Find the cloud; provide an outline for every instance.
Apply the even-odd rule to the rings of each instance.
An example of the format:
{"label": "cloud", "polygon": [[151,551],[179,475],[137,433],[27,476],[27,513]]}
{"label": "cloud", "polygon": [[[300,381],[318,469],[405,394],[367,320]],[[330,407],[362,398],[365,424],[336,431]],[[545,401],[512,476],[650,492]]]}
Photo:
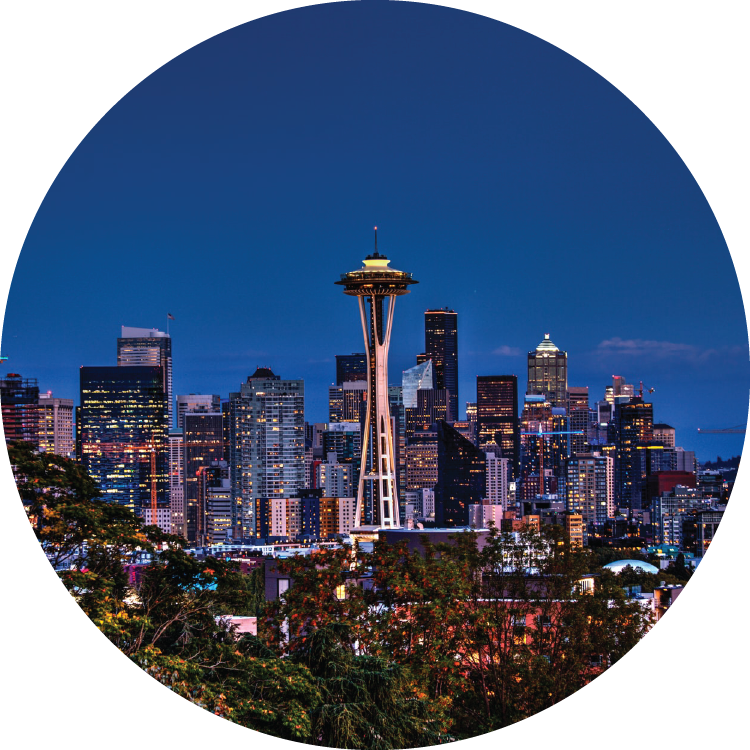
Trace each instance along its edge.
{"label": "cloud", "polygon": [[693,345],[664,341],[637,339],[624,339],[615,337],[602,341],[597,348],[599,352],[611,354],[619,354],[631,356],[669,357],[680,356],[695,358],[701,354],[701,350]]}
{"label": "cloud", "polygon": [[493,351],[492,354],[500,356],[513,357],[520,356],[521,352],[519,348],[506,345],[503,345]]}

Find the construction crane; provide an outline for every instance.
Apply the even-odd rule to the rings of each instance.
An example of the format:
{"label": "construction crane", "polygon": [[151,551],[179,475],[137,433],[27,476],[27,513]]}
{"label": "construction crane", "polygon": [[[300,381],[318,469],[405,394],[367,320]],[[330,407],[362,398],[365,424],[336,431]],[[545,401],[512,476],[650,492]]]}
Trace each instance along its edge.
{"label": "construction crane", "polygon": [[[644,389],[643,382],[644,381],[640,381],[639,394],[640,398],[643,398]],[[648,394],[652,394],[655,390],[654,388],[647,388],[646,391]]]}
{"label": "construction crane", "polygon": [[544,495],[544,450],[546,446],[546,435],[582,435],[586,432],[582,430],[564,431],[554,431],[548,432],[542,431],[542,427],[540,422],[539,429],[537,432],[521,432],[520,435],[524,436],[541,437],[543,443],[542,448],[539,452],[540,458],[539,476],[540,486],[540,495]]}
{"label": "construction crane", "polygon": [[739,425],[737,426],[720,429],[707,429],[697,428],[697,431],[702,434],[741,434],[746,432],[746,427]]}

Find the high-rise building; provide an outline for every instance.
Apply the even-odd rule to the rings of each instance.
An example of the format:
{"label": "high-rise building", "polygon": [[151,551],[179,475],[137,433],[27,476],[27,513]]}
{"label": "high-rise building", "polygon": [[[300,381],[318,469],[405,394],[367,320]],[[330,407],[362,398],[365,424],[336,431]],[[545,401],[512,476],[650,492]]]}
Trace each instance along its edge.
{"label": "high-rise building", "polygon": [[448,421],[449,401],[449,392],[445,389],[421,389],[417,392],[417,408],[405,408],[405,434],[408,441],[416,434],[428,428],[440,420]]}
{"label": "high-rise building", "polygon": [[545,395],[554,407],[568,408],[567,381],[567,353],[560,350],[550,339],[549,334],[545,334],[544,339],[537,347],[535,351],[528,353],[528,378],[527,393],[537,395]]}
{"label": "high-rise building", "polygon": [[202,544],[213,544],[232,543],[232,512],[231,485],[227,461],[221,459],[212,461],[210,465],[202,468],[200,476],[198,508],[201,515],[198,525],[200,532],[198,541]]}
{"label": "high-rise building", "polygon": [[[377,233],[375,239],[375,252],[364,259],[364,267],[343,275],[335,283],[344,287],[345,294],[358,298],[360,314],[368,363],[367,413],[363,436],[362,462],[357,493],[357,512],[358,524],[364,517],[377,527],[400,528],[394,445],[389,399],[387,363],[396,297],[408,294],[410,285],[417,283],[410,274],[389,268],[389,259],[377,252]],[[364,508],[366,479],[371,482],[370,513]],[[365,309],[369,301],[369,316]]]}
{"label": "high-rise building", "polygon": [[422,489],[433,489],[438,479],[438,458],[437,435],[435,429],[421,433],[410,439],[406,447],[406,489],[410,491]]}
{"label": "high-rise building", "polygon": [[653,441],[667,448],[675,448],[675,428],[663,423],[657,423],[653,425]]}
{"label": "high-rise building", "polygon": [[613,416],[608,429],[610,443],[615,446],[615,502],[620,509],[640,510],[642,506],[643,486],[647,469],[639,449],[652,444],[653,438],[653,404],[644,402],[641,397],[635,396],[622,403],[616,403]]}
{"label": "high-rise building", "polygon": [[182,429],[169,430],[169,502],[171,514],[170,534],[185,536],[184,475],[184,438]]}
{"label": "high-rise building", "polygon": [[590,424],[593,420],[589,405],[589,399],[588,387],[569,387],[568,392],[568,410],[570,430],[576,434],[570,435],[571,455],[578,455],[588,451],[588,436]]}
{"label": "high-rise building", "polygon": [[518,394],[517,377],[513,375],[477,376],[477,441],[479,445],[495,441],[501,448],[503,457],[510,458],[513,479],[517,479],[520,474],[520,442],[518,412]]}
{"label": "high-rise building", "polygon": [[173,419],[172,360],[172,344],[170,334],[154,329],[150,329],[122,326],[121,337],[117,339],[117,364],[124,367],[137,366],[162,366],[163,388],[166,398],[166,402],[168,418],[168,430],[174,426]]}
{"label": "high-rise building", "polygon": [[447,307],[436,310],[426,310],[425,315],[425,355],[432,361],[435,389],[446,389],[449,393],[449,416],[448,421],[455,421],[459,419],[458,408],[458,350],[457,327],[457,313]]}
{"label": "high-rise building", "polygon": [[433,369],[431,360],[426,361],[402,372],[402,394],[404,407],[410,409],[417,409],[417,391],[423,389],[433,389]]}
{"label": "high-rise building", "polygon": [[230,462],[235,538],[250,538],[257,535],[256,503],[259,498],[279,498],[298,497],[305,484],[305,459],[304,380],[283,380],[267,368],[259,368],[241,386],[240,391],[230,394],[229,418],[230,422]]}
{"label": "high-rise building", "polygon": [[20,374],[10,373],[0,381],[0,401],[4,433],[6,442],[23,441],[37,445],[38,429],[38,415],[39,393],[38,380],[34,378],[23,378]]}
{"label": "high-rise building", "polygon": [[100,487],[105,499],[128,507],[142,517],[144,508],[155,510],[169,508],[168,422],[163,370],[161,366],[81,367],[80,372],[80,459],[85,469]]}
{"label": "high-rise building", "polygon": [[438,479],[434,488],[435,496],[435,518],[437,526],[446,527],[469,526],[469,506],[480,503],[486,491],[486,471],[485,454],[446,422],[437,422]]}
{"label": "high-rise building", "polygon": [[362,381],[367,381],[367,357],[365,353],[355,353],[350,355],[336,355],[336,384],[340,386],[345,382]]}
{"label": "high-rise building", "polygon": [[[508,510],[508,483],[510,459],[499,456],[501,451],[496,443],[480,446],[485,453],[486,473],[486,491],[483,500],[485,504],[499,506],[504,510]],[[497,523],[498,529],[501,524]]]}
{"label": "high-rise building", "polygon": [[209,412],[214,413],[222,411],[222,405],[220,396],[211,394],[187,394],[176,396],[176,412],[177,422],[176,427],[180,429],[184,429],[184,415],[189,412]]}
{"label": "high-rise building", "polygon": [[584,525],[595,524],[603,524],[615,515],[614,490],[614,462],[612,456],[604,456],[597,452],[570,457],[567,462],[567,477],[566,500],[568,512],[582,515]]}
{"label": "high-rise building", "polygon": [[201,502],[202,472],[214,463],[223,459],[224,450],[223,441],[223,420],[221,411],[215,412],[187,412],[183,414],[184,434],[184,486],[183,499],[185,510],[185,521],[186,537],[189,542],[202,543],[206,536],[206,507]]}
{"label": "high-rise building", "polygon": [[70,458],[75,454],[75,443],[73,422],[74,404],[72,399],[54,398],[51,392],[39,394],[37,414],[38,420],[36,444],[39,450]]}
{"label": "high-rise building", "polygon": [[315,488],[322,489],[322,497],[352,497],[355,482],[354,465],[350,463],[339,463],[335,452],[330,452],[327,456],[327,460],[316,465],[316,475]]}

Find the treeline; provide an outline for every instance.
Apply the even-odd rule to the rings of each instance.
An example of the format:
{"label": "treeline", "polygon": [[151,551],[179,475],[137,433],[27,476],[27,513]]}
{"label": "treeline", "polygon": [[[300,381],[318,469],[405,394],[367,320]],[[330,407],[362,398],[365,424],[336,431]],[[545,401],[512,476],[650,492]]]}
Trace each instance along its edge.
{"label": "treeline", "polygon": [[736,455],[728,459],[724,459],[720,456],[717,457],[716,461],[711,461],[703,462],[702,465],[704,469],[716,470],[721,469],[738,469],[740,462],[740,455]]}
{"label": "treeline", "polygon": [[[556,527],[515,537],[494,532],[483,547],[473,533],[458,534],[453,545],[425,545],[421,554],[378,542],[370,555],[351,549],[328,550],[278,563],[293,583],[280,600],[265,604],[260,575],[244,576],[230,564],[214,558],[198,560],[185,552],[183,540],[143,526],[129,510],[105,502],[89,477],[74,461],[34,452],[29,445],[9,446],[18,486],[40,542],[69,591],[92,620],[122,652],[170,689],[212,712],[244,726],[287,739],[331,747],[388,749],[426,746],[485,733],[523,719],[565,698],[623,656],[645,633],[651,621],[637,602],[628,600],[614,575],[603,570],[588,594],[585,574],[598,565],[587,550],[572,549]],[[237,636],[221,615],[258,612],[259,636]],[[122,563],[139,550],[154,554],[135,588],[130,584]]]}

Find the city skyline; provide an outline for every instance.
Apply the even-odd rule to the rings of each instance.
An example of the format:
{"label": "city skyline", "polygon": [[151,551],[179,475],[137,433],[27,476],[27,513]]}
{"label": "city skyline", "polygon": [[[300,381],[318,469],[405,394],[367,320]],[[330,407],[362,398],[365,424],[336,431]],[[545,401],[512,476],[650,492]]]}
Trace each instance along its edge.
{"label": "city skyline", "polygon": [[[379,225],[384,252],[420,275],[421,283],[408,309],[402,309],[391,353],[392,383],[423,349],[423,311],[448,306],[459,314],[459,418],[475,394],[475,376],[516,374],[523,392],[527,355],[546,332],[570,357],[569,385],[588,386],[593,399],[615,373],[652,389],[655,408],[702,459],[741,452],[742,440],[732,436],[699,436],[696,428],[723,428],[747,421],[747,335],[736,277],[715,218],[685,166],[652,124],[613,87],[572,57],[513,28],[447,9],[382,3],[314,7],[238,27],[189,51],[157,71],[113,108],[86,138],[54,183],[29,232],[10,293],[2,342],[8,371],[35,378],[58,398],[76,397],[78,367],[111,364],[111,335],[124,324],[164,329],[167,312],[174,314],[174,392],[230,393],[259,366],[305,380],[309,420],[325,420],[328,385],[334,382],[335,355],[361,351],[359,327],[335,292],[320,292],[301,315],[302,301],[311,288],[325,289],[327,274],[368,250],[368,228]],[[292,70],[280,63],[290,46],[310,60],[310,70]],[[258,59],[268,59],[267,80],[255,76]],[[352,92],[345,108],[338,102],[343,92]],[[448,38],[456,55],[444,57]],[[256,105],[272,116],[255,118]],[[297,127],[302,104],[308,117]],[[349,67],[330,72],[344,58]],[[384,60],[371,52],[388,48]]]}

